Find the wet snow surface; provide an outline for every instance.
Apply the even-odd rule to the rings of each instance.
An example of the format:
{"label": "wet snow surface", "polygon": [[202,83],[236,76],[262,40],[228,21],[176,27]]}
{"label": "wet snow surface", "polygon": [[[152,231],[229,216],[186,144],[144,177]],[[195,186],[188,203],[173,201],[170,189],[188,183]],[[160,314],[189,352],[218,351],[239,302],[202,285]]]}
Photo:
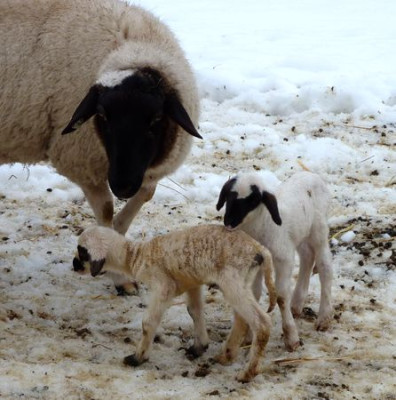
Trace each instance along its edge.
{"label": "wet snow surface", "polygon": [[[279,310],[272,312],[273,329],[259,376],[249,385],[235,382],[236,372],[245,364],[248,348],[243,348],[233,366],[220,366],[212,361],[230,329],[233,314],[215,288],[206,289],[206,317],[212,342],[202,358],[189,362],[183,349],[191,344],[191,322],[182,297],[176,299],[163,320],[149,361],[136,369],[122,366],[123,357],[134,352],[140,333],[142,315],[147,304],[147,291],[141,286],[140,296],[118,297],[108,277],[83,277],[70,270],[78,233],[95,220],[80,190],[48,166],[0,166],[0,398],[9,399],[310,399],[396,399],[396,290],[396,217],[396,75],[394,2],[383,0],[373,3],[351,0],[347,5],[308,0],[297,3],[285,0],[264,2],[201,1],[196,3],[152,0],[141,2],[173,27],[196,71],[203,105],[199,129],[204,141],[195,140],[191,156],[173,176],[162,181],[153,200],[143,208],[128,232],[128,238],[139,240],[195,224],[221,222],[222,214],[215,211],[218,192],[227,178],[239,171],[258,170],[275,184],[305,167],[324,176],[334,199],[329,221],[334,262],[334,322],[329,332],[315,332],[314,323],[318,309],[320,284],[317,276],[313,276],[306,307],[298,325],[303,344],[294,354],[284,351]],[[266,307],[266,295],[260,302]]]}

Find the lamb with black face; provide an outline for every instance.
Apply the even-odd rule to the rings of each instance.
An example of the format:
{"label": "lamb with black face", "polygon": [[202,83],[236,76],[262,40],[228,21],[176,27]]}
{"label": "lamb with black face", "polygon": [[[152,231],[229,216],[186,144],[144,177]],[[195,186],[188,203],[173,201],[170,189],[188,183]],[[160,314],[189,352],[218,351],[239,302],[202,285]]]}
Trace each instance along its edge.
{"label": "lamb with black face", "polygon": [[226,208],[224,218],[224,223],[227,228],[234,229],[244,221],[247,215],[258,207],[263,203],[268,209],[274,222],[278,225],[282,223],[275,196],[266,191],[260,191],[257,185],[250,185],[248,192],[241,196],[239,192],[232,190],[238,178],[234,177],[226,182],[221,190],[216,208],[219,211],[225,204]]}

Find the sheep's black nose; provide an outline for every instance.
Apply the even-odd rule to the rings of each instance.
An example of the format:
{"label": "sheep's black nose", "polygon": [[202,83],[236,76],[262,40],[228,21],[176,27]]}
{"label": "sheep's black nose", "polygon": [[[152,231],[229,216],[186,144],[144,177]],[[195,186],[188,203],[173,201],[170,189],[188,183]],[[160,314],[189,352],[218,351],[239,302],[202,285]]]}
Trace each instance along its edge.
{"label": "sheep's black nose", "polygon": [[74,257],[73,262],[73,270],[77,272],[84,271],[84,267],[80,260],[76,257]]}

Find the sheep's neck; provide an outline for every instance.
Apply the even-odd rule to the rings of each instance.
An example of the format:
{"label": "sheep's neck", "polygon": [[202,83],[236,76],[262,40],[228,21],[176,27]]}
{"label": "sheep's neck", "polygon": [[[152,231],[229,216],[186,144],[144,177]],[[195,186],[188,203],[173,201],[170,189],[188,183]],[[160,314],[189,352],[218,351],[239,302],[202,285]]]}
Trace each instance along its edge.
{"label": "sheep's neck", "polygon": [[262,234],[264,225],[268,225],[268,219],[272,219],[268,211],[262,204],[254,213],[254,217],[248,223],[240,225],[243,231],[244,231],[257,240],[261,239]]}
{"label": "sheep's neck", "polygon": [[123,253],[124,255],[122,264],[124,273],[131,276],[137,280],[143,280],[142,276],[147,266],[144,260],[148,256],[144,254],[147,253],[147,247],[145,243],[136,243],[126,242],[123,249]]}

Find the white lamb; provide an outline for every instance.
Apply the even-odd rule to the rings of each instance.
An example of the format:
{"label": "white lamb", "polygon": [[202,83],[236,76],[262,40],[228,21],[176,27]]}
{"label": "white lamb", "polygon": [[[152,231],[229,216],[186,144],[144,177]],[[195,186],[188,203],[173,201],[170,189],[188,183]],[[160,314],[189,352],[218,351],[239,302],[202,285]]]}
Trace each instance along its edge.
{"label": "white lamb", "polygon": [[188,311],[194,321],[194,344],[188,351],[193,356],[200,356],[206,349],[209,341],[203,316],[203,302],[201,286],[205,284],[214,283],[218,285],[225,298],[234,309],[234,324],[221,353],[217,358],[220,363],[227,364],[233,361],[249,326],[254,336],[246,369],[238,375],[238,380],[245,382],[250,380],[258,373],[259,361],[262,356],[270,334],[271,319],[261,308],[252,292],[252,285],[257,275],[264,276],[269,295],[269,312],[276,304],[276,294],[272,274],[272,258],[269,251],[248,235],[241,231],[229,232],[221,225],[203,225],[157,237],[147,242],[131,242],[110,228],[95,227],[85,230],[79,238],[77,262],[85,272],[90,271],[93,276],[105,271],[113,271],[143,282],[150,288],[151,299],[142,322],[142,337],[135,354],[124,358],[124,364],[136,366],[148,360],[155,332],[165,311],[170,305],[174,297],[186,292],[188,301]]}
{"label": "white lamb", "polygon": [[[301,314],[308,290],[310,277],[315,265],[319,275],[321,286],[321,295],[319,312],[316,326],[318,330],[327,330],[332,318],[331,292],[332,276],[331,254],[328,243],[328,232],[327,216],[331,196],[323,181],[318,175],[308,172],[302,172],[296,174],[279,186],[273,195],[268,189],[267,185],[257,173],[240,174],[227,181],[222,188],[217,205],[218,211],[226,204],[224,223],[228,229],[240,228],[268,248],[272,253],[276,278],[277,301],[281,312],[285,346],[290,351],[296,350],[300,343],[298,332],[293,316],[297,317]],[[291,283],[296,250],[300,258],[300,269],[297,283],[292,298]],[[261,294],[261,280],[257,280],[255,291],[257,297]]]}

